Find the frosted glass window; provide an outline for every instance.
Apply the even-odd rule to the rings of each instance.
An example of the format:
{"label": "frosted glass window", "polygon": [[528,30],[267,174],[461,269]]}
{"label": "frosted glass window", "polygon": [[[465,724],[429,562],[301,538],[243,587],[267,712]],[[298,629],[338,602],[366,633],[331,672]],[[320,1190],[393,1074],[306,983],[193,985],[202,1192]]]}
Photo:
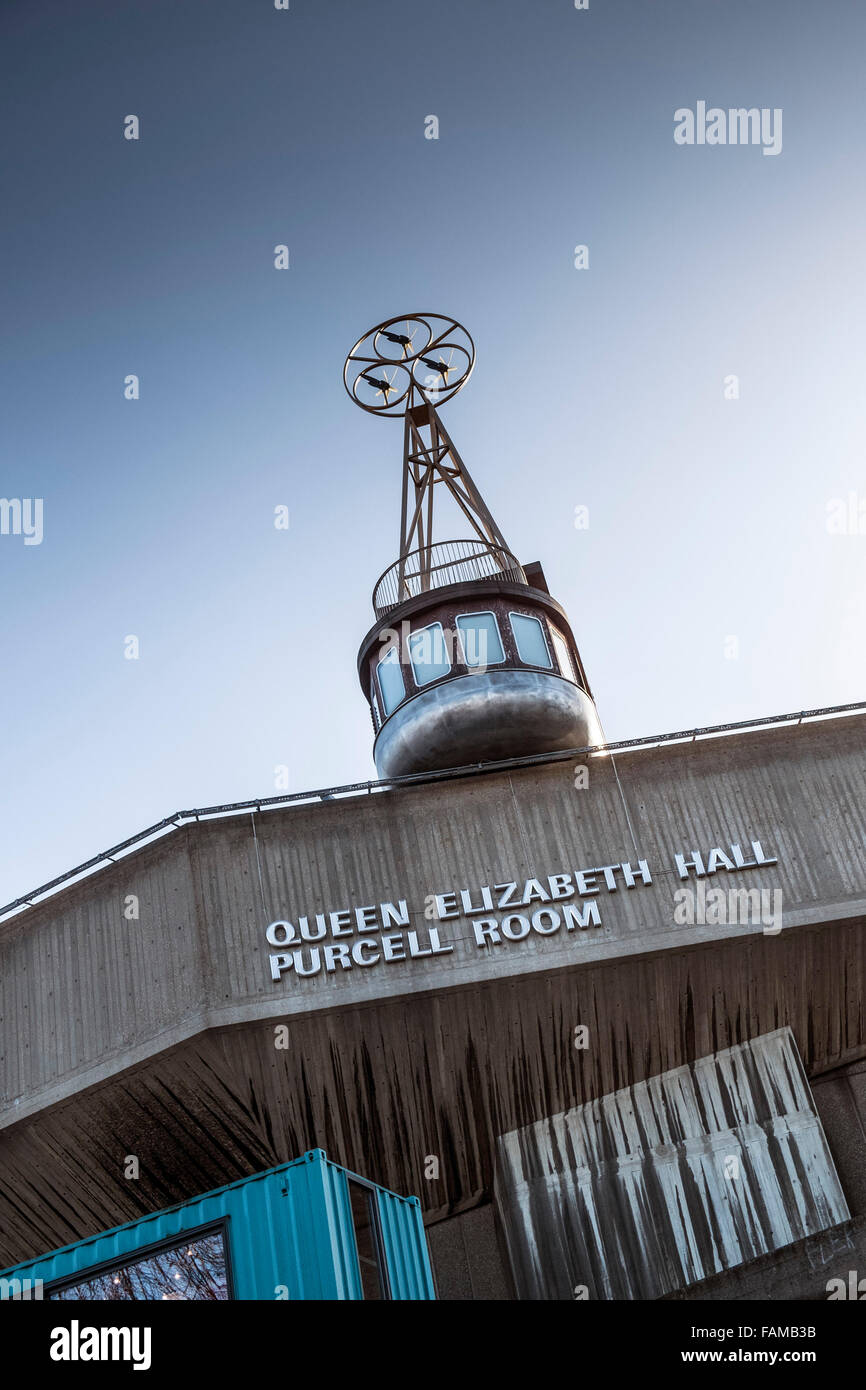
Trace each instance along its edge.
{"label": "frosted glass window", "polygon": [[392,647],[377,667],[377,677],[386,716],[390,714],[400,703],[405,695],[405,688],[397,651]]}
{"label": "frosted glass window", "polygon": [[505,657],[497,622],[492,611],[458,616],[456,622],[460,635],[465,662],[468,667],[482,667],[503,662]]}
{"label": "frosted glass window", "polygon": [[421,686],[447,674],[452,667],[448,652],[442,624],[437,622],[412,633],[409,638],[409,649],[416,683]]}
{"label": "frosted glass window", "polygon": [[524,663],[541,667],[551,668],[552,664],[541,623],[537,618],[511,612],[510,618],[519,656]]}
{"label": "frosted glass window", "polygon": [[573,682],[577,683],[573,665],[568,647],[562,635],[555,629],[551,627],[551,636],[557,661],[561,674]]}

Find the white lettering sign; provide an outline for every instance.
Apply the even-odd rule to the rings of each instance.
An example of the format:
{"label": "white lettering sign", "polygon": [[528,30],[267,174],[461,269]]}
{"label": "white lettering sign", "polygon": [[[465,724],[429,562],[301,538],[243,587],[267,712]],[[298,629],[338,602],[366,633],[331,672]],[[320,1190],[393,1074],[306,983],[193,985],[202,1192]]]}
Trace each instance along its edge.
{"label": "white lettering sign", "polygon": [[[479,886],[457,886],[427,896],[425,908],[412,919],[406,899],[339,909],[270,922],[266,930],[271,980],[278,982],[287,976],[301,978],[449,954],[456,945],[436,923],[468,918],[473,929],[463,945],[488,952],[515,942],[602,927],[598,896],[654,884],[648,861],[640,857],[635,865],[628,861]],[[759,840],[750,841],[750,858],[738,843],[675,854],[673,867],[679,879],[704,879],[723,870],[730,872],[776,864],[778,859],[766,855]]]}

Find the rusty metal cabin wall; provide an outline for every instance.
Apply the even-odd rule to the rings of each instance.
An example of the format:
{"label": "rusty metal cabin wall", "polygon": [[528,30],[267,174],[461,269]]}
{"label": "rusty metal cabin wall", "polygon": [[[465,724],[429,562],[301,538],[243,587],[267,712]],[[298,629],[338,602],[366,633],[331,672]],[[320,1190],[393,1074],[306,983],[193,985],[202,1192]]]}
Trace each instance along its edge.
{"label": "rusty metal cabin wall", "polygon": [[497,1199],[519,1297],[531,1299],[571,1299],[581,1285],[591,1299],[654,1299],[763,1256],[847,1220],[850,1215],[790,1030],[781,1029],[500,1137],[498,1142]]}

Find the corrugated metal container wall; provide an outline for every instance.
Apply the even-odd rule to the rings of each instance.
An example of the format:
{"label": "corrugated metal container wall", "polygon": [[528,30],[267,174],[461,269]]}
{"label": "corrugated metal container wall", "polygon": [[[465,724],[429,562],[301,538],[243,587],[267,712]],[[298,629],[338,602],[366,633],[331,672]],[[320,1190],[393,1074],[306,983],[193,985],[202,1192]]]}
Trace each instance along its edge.
{"label": "corrugated metal container wall", "polygon": [[436,1297],[420,1206],[417,1198],[402,1198],[380,1187],[377,1191],[379,1217],[387,1260],[392,1298],[397,1300],[432,1299]]}
{"label": "corrugated metal container wall", "polygon": [[362,1299],[363,1294],[356,1250],[356,1245],[346,1171],[334,1165],[329,1164],[321,1168],[321,1182],[322,1196],[327,1214],[327,1229],[331,1237],[330,1265],[336,1291],[330,1297],[349,1300]]}
{"label": "corrugated metal container wall", "polygon": [[[329,1161],[322,1150],[313,1150],[297,1160],[235,1183],[3,1272],[6,1279],[41,1280],[46,1285],[79,1277],[83,1281],[95,1267],[126,1265],[141,1252],[192,1234],[200,1228],[226,1223],[232,1295],[237,1300],[274,1300],[283,1288],[291,1300],[359,1300],[363,1297],[346,1170]],[[418,1199],[403,1198],[367,1183],[377,1197],[391,1297],[397,1300],[436,1298]]]}

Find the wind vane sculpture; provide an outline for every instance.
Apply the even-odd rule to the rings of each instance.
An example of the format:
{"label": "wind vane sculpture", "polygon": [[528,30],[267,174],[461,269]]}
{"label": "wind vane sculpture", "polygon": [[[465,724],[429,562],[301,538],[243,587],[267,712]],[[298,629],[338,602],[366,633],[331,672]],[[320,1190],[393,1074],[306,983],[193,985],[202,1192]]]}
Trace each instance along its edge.
{"label": "wind vane sculpture", "polygon": [[[400,557],[380,576],[373,591],[374,624],[363,639],[358,656],[359,679],[370,708],[375,733],[374,756],[380,775],[387,778],[588,746],[602,742],[596,711],[567,615],[550,594],[540,564],[521,565],[506,542],[440,418],[439,409],[464,386],[474,367],[475,351],[470,334],[454,319],[436,314],[420,313],[388,319],[361,337],[344,364],[344,383],[349,396],[368,413],[404,419]],[[452,498],[471,530],[469,538],[434,541],[434,504],[437,486],[443,499]]]}
{"label": "wind vane sculpture", "polygon": [[433,534],[435,486],[442,482],[456,501],[496,569],[509,570],[514,563],[509,547],[441,420],[437,408],[453,398],[469,379],[475,362],[475,346],[467,330],[454,319],[438,314],[419,313],[387,320],[365,334],[350,351],[344,366],[344,383],[351,398],[366,411],[378,415],[404,418],[404,440],[400,547],[397,568],[397,601],[429,589],[435,567]]}

